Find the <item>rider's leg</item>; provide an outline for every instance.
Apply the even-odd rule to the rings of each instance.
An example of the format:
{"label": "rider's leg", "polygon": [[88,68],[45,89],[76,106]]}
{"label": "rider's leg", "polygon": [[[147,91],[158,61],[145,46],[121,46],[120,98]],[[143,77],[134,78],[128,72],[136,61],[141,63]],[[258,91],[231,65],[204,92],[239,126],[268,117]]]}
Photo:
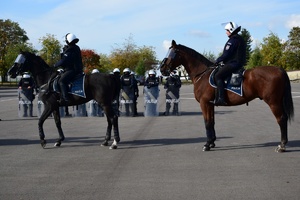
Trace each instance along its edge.
{"label": "rider's leg", "polygon": [[65,103],[67,105],[68,100],[69,102],[68,93],[68,84],[70,81],[74,76],[74,72],[72,71],[65,71],[62,75],[59,81],[61,92],[61,98],[60,103]]}

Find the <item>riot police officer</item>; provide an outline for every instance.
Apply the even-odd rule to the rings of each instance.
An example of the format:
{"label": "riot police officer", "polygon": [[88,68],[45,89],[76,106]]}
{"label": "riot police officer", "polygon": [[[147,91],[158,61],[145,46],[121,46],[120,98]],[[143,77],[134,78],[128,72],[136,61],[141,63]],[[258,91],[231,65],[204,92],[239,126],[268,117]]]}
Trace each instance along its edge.
{"label": "riot police officer", "polygon": [[133,107],[134,111],[134,116],[138,116],[137,109],[137,99],[139,96],[139,91],[137,81],[135,77],[135,74],[132,70],[130,74],[131,75],[133,80],[134,96],[133,105],[134,103]]}
{"label": "riot police officer", "polygon": [[68,91],[68,85],[69,83],[75,76],[83,73],[83,66],[80,47],[75,44],[80,40],[73,34],[71,33],[67,33],[65,37],[65,41],[67,45],[64,49],[63,53],[62,54],[61,60],[57,62],[54,66],[55,67],[61,67],[64,69],[64,73],[62,74],[60,79],[59,81],[61,92],[61,98],[58,102],[62,105],[68,105],[69,99],[67,89]]}
{"label": "riot police officer", "polygon": [[154,87],[159,85],[159,81],[157,77],[156,78],[156,74],[154,70],[149,70],[148,75],[148,77],[146,78],[144,86],[148,88]]}
{"label": "riot police officer", "polygon": [[[134,117],[134,109],[133,105],[134,97],[134,81],[131,75],[130,76],[131,71],[129,68],[125,68],[123,71],[123,75],[121,77],[120,82],[121,80],[122,97],[122,101],[125,105],[125,108],[126,116],[129,116],[130,113],[132,117],[133,115]],[[131,108],[129,111],[129,107]],[[131,114],[130,112],[131,109]]]}
{"label": "riot police officer", "polygon": [[29,109],[29,116],[32,117],[33,115],[33,105],[32,101],[33,101],[35,97],[33,93],[34,93],[35,84],[33,79],[30,75],[28,72],[24,73],[21,79],[18,84],[19,89],[21,90],[20,93],[20,101],[22,102],[23,110],[24,108],[23,117],[27,117],[28,116],[28,112],[27,112]]}
{"label": "riot police officer", "polygon": [[168,116],[171,106],[172,102],[173,104],[173,115],[179,115],[179,101],[181,82],[180,77],[177,75],[175,74],[177,73],[174,69],[174,71],[170,73],[170,75],[166,80],[164,87],[166,90],[166,108],[165,115]]}

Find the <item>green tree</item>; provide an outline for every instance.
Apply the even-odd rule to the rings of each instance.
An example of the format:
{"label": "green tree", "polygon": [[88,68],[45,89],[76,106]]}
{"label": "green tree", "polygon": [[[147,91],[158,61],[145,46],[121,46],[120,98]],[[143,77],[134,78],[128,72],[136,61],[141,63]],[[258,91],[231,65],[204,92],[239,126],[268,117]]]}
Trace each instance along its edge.
{"label": "green tree", "polygon": [[[30,46],[26,43],[29,39],[26,34],[26,33],[19,25],[19,24],[8,19],[6,20],[0,19],[0,73],[3,81],[4,80],[5,80],[6,75],[9,68],[13,63],[11,62],[11,57],[15,56],[19,53],[20,49],[16,49],[16,47],[26,47]],[[8,53],[13,53],[13,55],[8,55]],[[10,57],[8,60],[7,56]],[[14,50],[17,52],[12,52]]]}
{"label": "green tree", "polygon": [[252,51],[246,67],[246,69],[250,69],[255,67],[258,66],[262,65],[262,58],[261,49],[260,51],[259,47],[254,47],[256,48]]}
{"label": "green tree", "polygon": [[100,52],[100,60],[99,58],[100,64],[100,71],[108,73],[113,71],[114,68],[113,68],[110,60],[108,55],[104,54],[101,54]]}
{"label": "green tree", "polygon": [[121,72],[126,68],[130,68],[132,70],[138,70],[140,74],[141,73],[141,69],[147,69],[151,68],[152,65],[157,63],[155,53],[153,49],[153,47],[146,47],[148,46],[138,47],[134,42],[132,36],[130,36],[121,47],[113,49],[109,58],[111,62],[111,65],[112,69],[115,68],[119,68]]}
{"label": "green tree", "polygon": [[262,60],[262,64],[265,65],[269,65],[282,66],[281,58],[282,58],[283,45],[280,40],[278,36],[274,33],[271,32],[268,37],[263,38],[262,49],[261,47]]}
{"label": "green tree", "polygon": [[285,43],[284,46],[283,59],[282,59],[284,64],[285,64],[287,70],[293,70],[300,69],[300,27],[293,27],[291,31],[289,33],[288,39]]}
{"label": "green tree", "polygon": [[40,55],[45,61],[49,66],[53,66],[60,58],[60,54],[62,50],[62,46],[59,41],[55,37],[55,35],[47,34],[45,34],[47,35],[39,39],[39,41],[42,45],[42,49],[39,51]]}
{"label": "green tree", "polygon": [[246,64],[249,61],[252,49],[251,48],[251,44],[253,40],[252,41],[251,36],[248,30],[244,29],[243,28],[240,34],[243,38],[246,43]]}

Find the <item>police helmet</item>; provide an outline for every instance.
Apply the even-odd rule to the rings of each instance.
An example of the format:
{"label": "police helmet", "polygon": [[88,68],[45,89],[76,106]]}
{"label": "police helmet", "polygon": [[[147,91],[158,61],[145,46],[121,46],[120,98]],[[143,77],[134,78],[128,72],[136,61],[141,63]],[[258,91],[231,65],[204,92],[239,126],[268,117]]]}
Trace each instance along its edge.
{"label": "police helmet", "polygon": [[130,73],[132,71],[128,68],[125,68],[123,71],[123,73],[128,73],[126,72]]}
{"label": "police helmet", "polygon": [[97,69],[93,69],[91,73],[94,74],[95,73],[99,73],[99,70]]}
{"label": "police helmet", "polygon": [[235,32],[239,32],[239,31],[241,27],[237,24],[234,22],[230,22],[226,24],[224,28],[226,30],[230,32],[231,33]]}
{"label": "police helmet", "polygon": [[228,22],[225,26],[225,30],[230,31],[228,32],[232,33],[240,27],[235,23],[233,22]]}
{"label": "police helmet", "polygon": [[30,78],[31,77],[30,74],[26,73],[24,73],[22,77],[23,78]]}
{"label": "police helmet", "polygon": [[66,33],[65,40],[67,44],[69,44],[73,42],[74,44],[78,42],[79,40],[74,34],[70,33],[68,33],[67,35]]}
{"label": "police helmet", "polygon": [[156,75],[155,71],[152,69],[150,70],[149,70],[148,74],[151,75]]}
{"label": "police helmet", "polygon": [[120,73],[120,72],[119,68],[115,68],[113,71],[113,73]]}

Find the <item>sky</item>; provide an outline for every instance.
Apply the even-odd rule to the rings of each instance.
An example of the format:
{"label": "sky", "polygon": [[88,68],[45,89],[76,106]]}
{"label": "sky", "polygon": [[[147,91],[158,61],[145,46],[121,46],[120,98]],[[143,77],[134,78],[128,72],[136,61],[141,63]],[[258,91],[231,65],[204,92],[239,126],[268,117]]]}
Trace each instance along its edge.
{"label": "sky", "polygon": [[0,0],[0,19],[8,19],[18,23],[20,27],[26,31],[29,41],[38,50],[42,49],[39,39],[49,34],[53,35],[64,45],[64,35],[71,33],[75,34],[80,40],[78,44],[81,49],[91,49],[97,52],[109,55],[114,48],[122,47],[130,36],[138,47],[151,46],[156,53],[157,60],[161,60],[165,57],[172,40],[189,47],[201,53],[211,53],[218,55],[222,50],[227,38],[224,28],[224,23],[232,21],[248,30],[253,40],[253,48],[271,33],[275,33],[281,40],[286,41],[292,27],[300,26],[300,0],[233,0],[229,1],[211,0],[122,0]]}

